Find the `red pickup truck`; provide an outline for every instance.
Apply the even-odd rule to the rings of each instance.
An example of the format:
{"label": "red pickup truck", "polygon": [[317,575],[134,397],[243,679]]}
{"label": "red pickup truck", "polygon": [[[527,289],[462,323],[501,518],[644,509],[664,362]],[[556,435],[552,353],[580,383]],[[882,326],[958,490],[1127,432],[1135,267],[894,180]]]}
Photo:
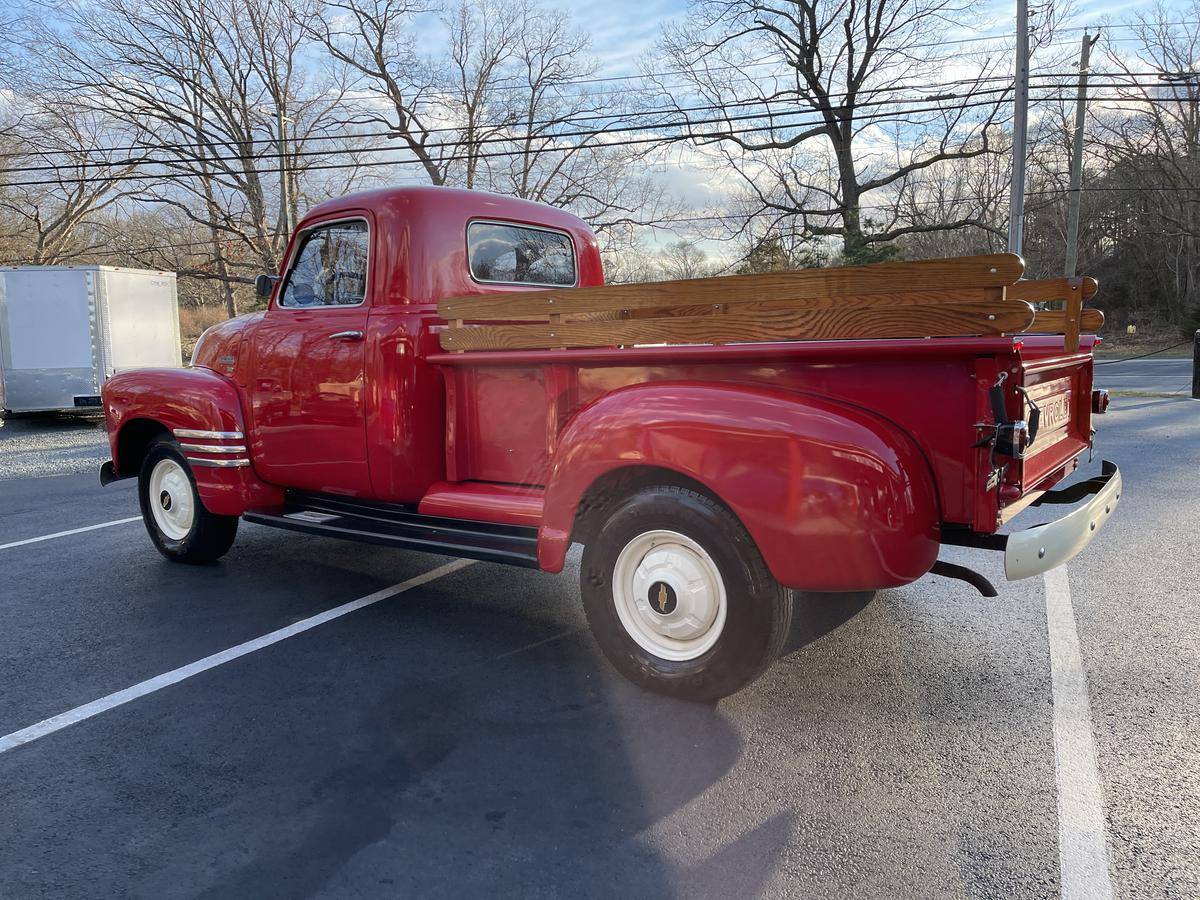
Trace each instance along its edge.
{"label": "red pickup truck", "polygon": [[[1092,418],[1108,401],[1091,387],[1094,337],[1079,334],[1078,313],[1037,313],[1027,301],[1088,287],[1081,279],[1019,283],[1023,262],[1011,255],[637,286],[604,286],[598,243],[585,222],[565,212],[521,200],[443,188],[396,188],[356,194],[316,206],[296,229],[282,274],[259,279],[269,308],[217,325],[200,337],[190,368],[125,371],[104,384],[102,400],[113,454],[100,479],[138,477],[141,511],[153,545],[170,560],[192,563],[215,561],[232,546],[240,517],[256,524],[560,572],[571,543],[582,543],[581,591],[594,636],[617,669],[646,688],[708,701],[734,692],[762,673],[785,644],[796,591],[869,591],[903,585],[934,571],[995,591],[974,571],[937,561],[941,544],[957,544],[1004,552],[1008,578],[1027,577],[1061,564],[1081,550],[1114,510],[1122,488],[1116,466],[1064,490],[1052,490],[1093,446]],[[1031,503],[1088,501],[1056,521],[1003,536],[1001,527]],[[647,305],[678,306],[685,301],[721,314],[644,317]],[[610,314],[593,312],[604,298],[621,308]]]}

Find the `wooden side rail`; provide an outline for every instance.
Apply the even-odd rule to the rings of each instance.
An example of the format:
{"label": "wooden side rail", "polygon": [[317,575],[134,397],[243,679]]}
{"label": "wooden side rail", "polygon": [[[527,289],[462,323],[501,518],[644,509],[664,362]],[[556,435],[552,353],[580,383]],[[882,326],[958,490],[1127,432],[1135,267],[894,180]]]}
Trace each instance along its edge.
{"label": "wooden side rail", "polygon": [[448,320],[530,320],[557,315],[570,315],[678,306],[823,300],[868,294],[890,294],[929,291],[943,292],[1003,287],[1015,283],[1023,273],[1024,262],[1014,254],[991,255],[763,274],[730,276],[586,288],[536,290],[498,295],[477,295],[444,299],[438,303],[439,313]]}
{"label": "wooden side rail", "polygon": [[[715,344],[744,342],[959,336],[1062,331],[1068,348],[1078,347],[1080,328],[1097,329],[1104,319],[1098,310],[1082,310],[1082,302],[1097,291],[1094,279],[1054,279],[1020,282],[1024,261],[1010,253],[984,256],[576,289],[555,289],[449,298],[438,303],[439,312],[450,324],[439,336],[443,349],[452,351],[672,344]],[[1062,302],[1066,309],[1035,312],[1031,303]],[[466,326],[467,321],[490,323]]]}
{"label": "wooden side rail", "polygon": [[1007,296],[1038,303],[1062,303],[1062,310],[1038,310],[1034,323],[1027,331],[1035,333],[1064,333],[1064,349],[1073,353],[1078,347],[1081,332],[1096,332],[1103,326],[1104,316],[1099,310],[1082,308],[1084,303],[1098,292],[1098,282],[1092,277],[1061,277],[1057,278],[1018,282],[1006,289]]}
{"label": "wooden side rail", "polygon": [[534,349],[641,344],[712,344],[790,340],[815,340],[917,337],[1012,333],[1026,329],[1034,321],[1034,309],[1023,301],[1000,300],[988,303],[842,309],[799,309],[779,308],[763,312],[697,316],[674,316],[589,322],[507,325],[449,328],[441,334],[442,347],[448,350]]}

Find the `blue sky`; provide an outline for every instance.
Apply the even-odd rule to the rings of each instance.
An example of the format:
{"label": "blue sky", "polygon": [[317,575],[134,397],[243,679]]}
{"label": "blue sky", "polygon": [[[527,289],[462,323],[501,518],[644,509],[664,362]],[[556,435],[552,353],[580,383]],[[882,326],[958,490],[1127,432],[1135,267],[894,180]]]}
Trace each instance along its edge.
{"label": "blue sky", "polygon": [[[629,74],[637,71],[639,61],[646,52],[651,50],[663,24],[686,15],[688,0],[590,0],[582,5],[543,0],[547,8],[567,11],[576,26],[590,32],[594,52],[604,75]],[[1068,24],[1078,26],[1120,21],[1132,10],[1150,7],[1150,0],[1075,0]],[[1014,28],[1015,1],[986,3],[985,12],[951,36],[1004,35]],[[30,7],[28,0],[0,0],[0,18],[6,18],[23,6]],[[1164,6],[1185,12],[1191,5],[1190,0],[1165,0]],[[49,4],[36,4],[39,15],[51,15]],[[1030,0],[1033,5],[1043,5],[1046,0]]]}
{"label": "blue sky", "polygon": [[[686,0],[611,0],[601,3],[592,1],[581,6],[567,6],[576,25],[587,29],[591,34],[595,53],[606,75],[636,73],[641,55],[651,49],[662,25],[672,19],[684,16],[688,5]],[[1084,0],[1073,4],[1074,11],[1067,21],[1068,25],[1078,27],[1119,22],[1134,10],[1150,8],[1150,0]],[[1015,30],[1016,1],[987,3],[984,13],[971,24],[954,33],[952,37],[973,37],[981,34],[1003,36]],[[1185,12],[1192,4],[1186,0],[1168,0],[1163,5]],[[1038,0],[1030,0],[1031,5],[1041,5]]]}

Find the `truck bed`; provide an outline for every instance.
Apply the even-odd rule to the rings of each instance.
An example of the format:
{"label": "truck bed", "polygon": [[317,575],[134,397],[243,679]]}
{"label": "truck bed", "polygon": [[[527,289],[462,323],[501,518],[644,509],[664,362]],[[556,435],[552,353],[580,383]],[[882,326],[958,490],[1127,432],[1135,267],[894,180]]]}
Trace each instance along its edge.
{"label": "truck bed", "polygon": [[[689,384],[718,382],[757,385],[825,397],[871,411],[898,424],[920,444],[938,485],[943,521],[991,533],[1010,515],[1074,469],[1073,460],[1090,444],[1090,409],[1073,399],[1091,396],[1093,337],[1083,337],[1076,353],[1064,353],[1060,336],[1024,335],[890,340],[811,341],[718,345],[440,353],[426,359],[444,369],[446,388],[446,474],[465,496],[476,496],[481,485],[524,487],[512,499],[526,505],[548,479],[560,432],[573,415],[597,399],[627,386],[651,382]],[[988,447],[974,447],[990,419],[988,389],[1006,372],[1006,400],[1015,418],[1025,414],[1020,386],[1039,404],[1054,411],[1023,460],[1007,468],[1001,484],[987,488],[992,469]],[[498,521],[518,521],[503,501],[490,504]],[[437,507],[445,515],[456,511],[445,487]]]}

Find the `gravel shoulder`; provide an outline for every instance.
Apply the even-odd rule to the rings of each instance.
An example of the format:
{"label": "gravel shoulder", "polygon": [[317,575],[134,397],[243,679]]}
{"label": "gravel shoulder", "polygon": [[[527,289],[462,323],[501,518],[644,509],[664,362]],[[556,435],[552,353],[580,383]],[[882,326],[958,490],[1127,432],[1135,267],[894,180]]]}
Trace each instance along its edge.
{"label": "gravel shoulder", "polygon": [[110,457],[103,421],[97,417],[67,416],[38,416],[0,419],[0,480],[95,472]]}

